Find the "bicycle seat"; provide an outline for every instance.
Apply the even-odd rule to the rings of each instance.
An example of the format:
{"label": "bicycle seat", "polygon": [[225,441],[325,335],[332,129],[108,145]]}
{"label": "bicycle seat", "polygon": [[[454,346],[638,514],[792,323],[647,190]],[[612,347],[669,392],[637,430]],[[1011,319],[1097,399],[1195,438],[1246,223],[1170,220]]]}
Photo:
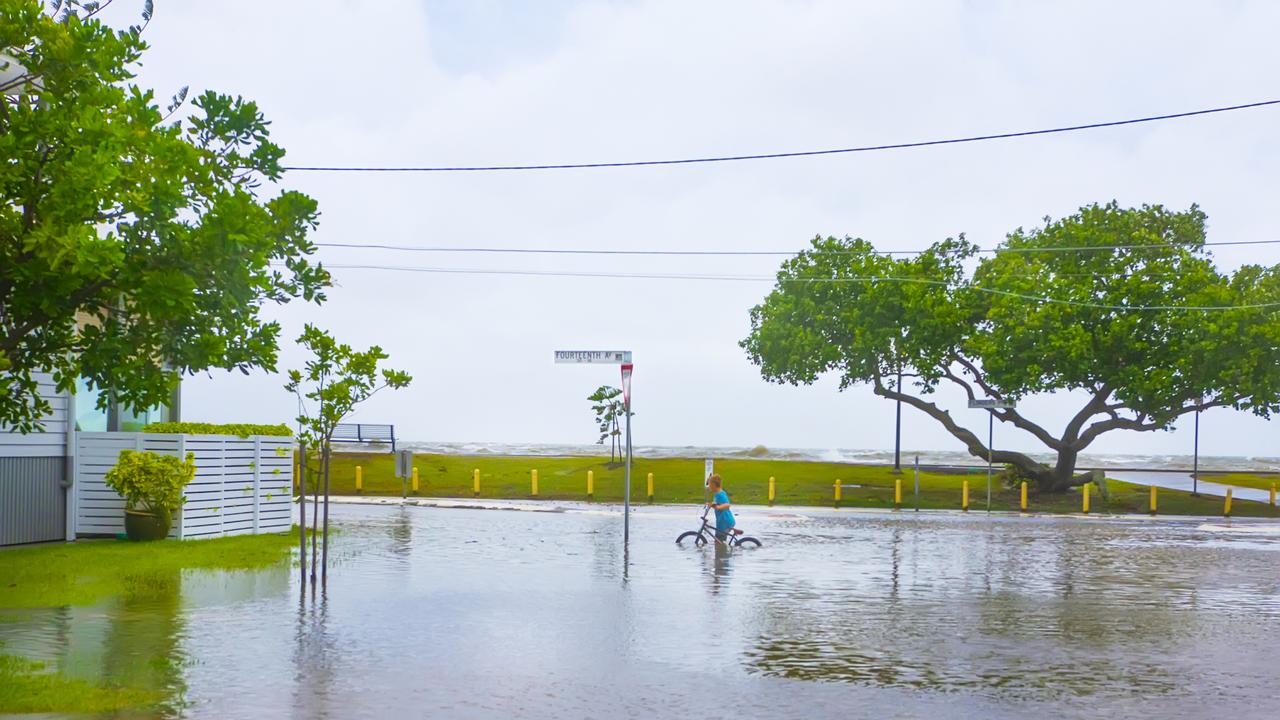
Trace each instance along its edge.
{"label": "bicycle seat", "polygon": [[733,527],[732,532],[735,535],[741,535],[745,532],[741,530]]}

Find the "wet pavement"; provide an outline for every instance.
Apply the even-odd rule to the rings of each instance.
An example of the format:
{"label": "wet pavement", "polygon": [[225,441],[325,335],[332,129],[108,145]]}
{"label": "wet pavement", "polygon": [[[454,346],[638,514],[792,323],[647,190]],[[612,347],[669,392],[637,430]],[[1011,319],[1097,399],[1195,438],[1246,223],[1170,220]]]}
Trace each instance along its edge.
{"label": "wet pavement", "polygon": [[0,638],[7,652],[47,659],[71,675],[166,690],[165,716],[342,718],[851,717],[1019,718],[1032,717],[1274,718],[1280,710],[1280,526],[1267,521],[1032,516],[741,508],[740,525],[766,542],[761,550],[676,547],[677,532],[697,527],[697,508],[642,507],[633,519],[631,548],[623,554],[618,515],[575,505],[551,513],[341,504],[333,509],[339,529],[327,589],[301,599],[295,570],[285,566],[258,572],[185,572],[139,584],[137,592],[92,607],[0,612]]}

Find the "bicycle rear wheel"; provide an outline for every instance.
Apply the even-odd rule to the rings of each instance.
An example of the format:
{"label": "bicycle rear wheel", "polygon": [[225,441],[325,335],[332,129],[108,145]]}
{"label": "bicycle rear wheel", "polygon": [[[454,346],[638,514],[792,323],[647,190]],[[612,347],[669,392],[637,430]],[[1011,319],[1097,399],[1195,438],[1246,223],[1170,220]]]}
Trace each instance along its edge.
{"label": "bicycle rear wheel", "polygon": [[751,547],[758,548],[762,547],[762,543],[756,538],[748,536],[740,536],[735,545],[743,547]]}
{"label": "bicycle rear wheel", "polygon": [[687,541],[692,541],[695,546],[700,546],[705,545],[706,541],[705,537],[700,532],[694,531],[689,531],[681,534],[676,540],[676,544],[682,545]]}

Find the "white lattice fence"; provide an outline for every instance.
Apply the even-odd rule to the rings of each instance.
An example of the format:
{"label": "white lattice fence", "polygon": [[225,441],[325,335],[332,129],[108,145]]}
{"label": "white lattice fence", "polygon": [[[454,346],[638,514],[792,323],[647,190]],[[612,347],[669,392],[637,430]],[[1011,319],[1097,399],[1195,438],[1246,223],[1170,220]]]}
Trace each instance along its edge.
{"label": "white lattice fence", "polygon": [[182,457],[191,452],[197,468],[196,476],[183,492],[188,501],[175,517],[170,537],[190,538],[287,531],[292,525],[292,438],[273,436],[236,437],[232,436],[106,432],[82,432],[77,434],[75,513],[77,535],[122,534],[124,500],[105,484],[104,475],[114,466],[121,449],[141,450]]}

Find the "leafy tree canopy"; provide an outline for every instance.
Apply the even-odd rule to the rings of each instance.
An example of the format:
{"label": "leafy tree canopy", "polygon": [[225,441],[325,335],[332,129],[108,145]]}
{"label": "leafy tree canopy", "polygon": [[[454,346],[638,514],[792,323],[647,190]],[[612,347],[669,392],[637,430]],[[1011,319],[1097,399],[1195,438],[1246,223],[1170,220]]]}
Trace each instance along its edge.
{"label": "leafy tree canopy", "polygon": [[[1010,233],[994,254],[985,254],[962,236],[938,242],[917,256],[884,256],[862,239],[815,238],[810,248],[783,263],[775,289],[751,313],[751,333],[741,344],[767,380],[794,384],[815,382],[822,373],[838,372],[842,388],[868,382],[876,394],[915,406],[940,422],[976,456],[987,459],[989,448],[929,396],[941,385],[956,385],[969,396],[1016,400],[1040,393],[1081,390],[1087,401],[1060,431],[1050,431],[1015,409],[995,411],[996,418],[1031,434],[1058,456],[1052,468],[1017,452],[994,451],[994,461],[1015,465],[1046,489],[1060,490],[1084,480],[1073,474],[1077,455],[1102,434],[1111,430],[1166,431],[1182,414],[1212,407],[1232,407],[1266,417],[1280,409],[1280,268],[1247,265],[1230,274],[1218,271],[1205,247],[1205,215],[1195,206],[1179,213],[1157,205],[1123,209],[1115,203],[1085,207],[1072,216]],[[901,370],[912,383],[900,391],[886,380]]]}
{"label": "leafy tree canopy", "polygon": [[49,408],[37,395],[34,373],[51,372],[62,390],[72,389],[78,376],[109,392],[100,395],[138,409],[168,400],[180,374],[209,369],[275,368],[279,327],[260,316],[264,305],[299,298],[320,302],[328,273],[307,258],[315,251],[307,236],[319,218],[315,201],[299,192],[276,190],[284,151],[269,140],[267,121],[253,102],[209,91],[193,99],[188,117],[180,117],[185,88],[162,110],[152,93],[130,82],[146,47],[140,26],[116,31],[96,18],[99,3],[58,3],[49,15],[37,0],[0,0],[0,77],[6,78],[0,105],[0,331],[0,425],[31,432]]}

